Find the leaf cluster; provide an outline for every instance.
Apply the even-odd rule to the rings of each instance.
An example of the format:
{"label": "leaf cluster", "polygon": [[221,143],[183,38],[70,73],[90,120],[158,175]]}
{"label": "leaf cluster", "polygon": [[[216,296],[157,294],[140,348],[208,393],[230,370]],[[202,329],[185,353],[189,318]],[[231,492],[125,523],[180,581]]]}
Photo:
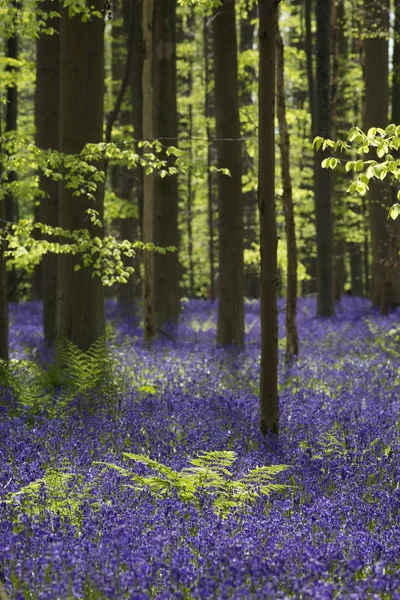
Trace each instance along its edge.
{"label": "leaf cluster", "polygon": [[213,451],[201,453],[197,458],[189,460],[190,466],[178,472],[162,463],[141,454],[122,453],[124,457],[148,468],[153,473],[148,475],[139,475],[133,471],[112,463],[99,463],[116,470],[124,477],[128,478],[134,483],[126,487],[136,490],[146,489],[158,497],[162,497],[174,491],[184,503],[192,503],[199,508],[200,504],[201,493],[211,496],[214,511],[225,518],[232,510],[241,509],[251,506],[260,495],[268,496],[273,492],[283,492],[292,486],[272,482],[274,478],[289,467],[288,465],[272,465],[257,467],[249,471],[246,475],[239,479],[234,479],[230,468],[236,459],[236,453],[232,451]]}
{"label": "leaf cluster", "polygon": [[[369,183],[371,179],[383,180],[388,176],[395,181],[400,181],[400,160],[398,156],[400,145],[400,127],[390,123],[385,129],[377,127],[370,128],[366,134],[358,127],[353,127],[349,130],[346,141],[325,139],[319,136],[314,139],[314,146],[317,151],[331,149],[335,152],[344,152],[362,155],[368,154],[371,150],[375,153],[378,160],[374,158],[366,160],[359,158],[351,160],[344,160],[335,156],[326,157],[322,162],[322,167],[328,169],[335,169],[340,165],[344,165],[345,172],[352,172],[357,174],[347,191],[350,195],[356,192],[362,196],[366,194],[369,189]],[[388,218],[396,219],[400,212],[400,204],[396,203],[389,209]],[[400,201],[400,190],[396,195]]]}

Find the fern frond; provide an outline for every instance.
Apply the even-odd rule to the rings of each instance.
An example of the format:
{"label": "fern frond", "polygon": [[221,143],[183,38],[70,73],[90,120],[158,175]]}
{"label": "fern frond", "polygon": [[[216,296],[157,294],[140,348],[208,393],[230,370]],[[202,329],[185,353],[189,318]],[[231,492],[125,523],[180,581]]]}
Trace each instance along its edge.
{"label": "fern frond", "polygon": [[123,452],[123,456],[145,466],[153,471],[154,475],[141,476],[120,466],[108,463],[97,463],[116,470],[122,475],[131,479],[134,484],[125,486],[137,490],[147,489],[156,496],[162,497],[173,490],[183,502],[192,502],[199,507],[198,499],[196,492],[200,489],[211,496],[214,510],[224,517],[234,508],[243,508],[253,503],[261,494],[267,495],[274,491],[282,492],[293,486],[271,483],[271,479],[289,467],[288,465],[273,465],[256,468],[252,470],[240,480],[233,479],[230,472],[226,467],[231,465],[237,457],[233,451],[204,453],[188,462],[192,465],[183,469],[179,472],[159,462],[144,455]]}

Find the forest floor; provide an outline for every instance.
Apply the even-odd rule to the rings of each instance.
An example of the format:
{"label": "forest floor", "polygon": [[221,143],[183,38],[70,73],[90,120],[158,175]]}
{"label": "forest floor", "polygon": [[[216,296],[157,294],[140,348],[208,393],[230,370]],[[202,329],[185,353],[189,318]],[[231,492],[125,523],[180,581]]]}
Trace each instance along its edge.
{"label": "forest floor", "polygon": [[[49,358],[43,348],[40,303],[30,303],[12,307],[10,343],[14,360],[0,390],[0,565],[9,599],[194,599],[400,599],[400,311],[383,318],[373,311],[366,300],[345,297],[337,308],[337,316],[329,320],[316,320],[314,299],[299,300],[300,357],[285,370],[281,338],[280,402],[281,438],[264,440],[259,431],[258,385],[260,352],[258,302],[246,303],[246,348],[240,353],[215,346],[216,310],[207,300],[185,303],[180,325],[159,338],[151,352],[144,348],[140,329],[133,319],[123,317],[112,302],[107,304],[109,349],[106,363],[96,351],[85,358],[72,348],[67,351],[68,378],[62,386],[56,369],[44,367]],[[284,335],[284,305],[280,307],[280,332]]]}

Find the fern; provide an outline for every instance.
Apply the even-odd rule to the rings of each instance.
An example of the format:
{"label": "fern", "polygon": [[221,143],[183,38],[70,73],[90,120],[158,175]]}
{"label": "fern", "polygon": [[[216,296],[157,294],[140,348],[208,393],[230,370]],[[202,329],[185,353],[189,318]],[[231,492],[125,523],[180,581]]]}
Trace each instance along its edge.
{"label": "fern", "polygon": [[61,397],[70,401],[78,397],[81,410],[85,407],[89,411],[96,409],[102,404],[111,407],[119,407],[125,386],[124,378],[117,375],[116,362],[111,349],[107,346],[105,337],[101,337],[93,343],[91,347],[85,352],[81,351],[76,345],[67,340],[63,341],[59,350],[59,355],[64,375],[65,388]]}
{"label": "fern", "polygon": [[392,355],[396,357],[400,356],[399,346],[400,336],[400,328],[393,328],[386,332],[382,332],[379,328],[377,324],[370,320],[366,319],[366,323],[370,332],[374,337],[374,342],[377,343],[381,350],[387,354]]}
{"label": "fern", "polygon": [[[90,498],[93,484],[82,485],[82,476],[56,468],[48,468],[43,477],[31,482],[16,492],[9,492],[6,497],[6,504],[19,504],[23,514],[26,514],[31,517],[43,517],[46,511],[58,516],[62,519],[68,518],[72,525],[80,529],[82,521],[82,516],[81,505],[84,500]],[[94,500],[91,502],[92,508],[96,508],[97,504]],[[17,525],[17,529],[21,526]]]}
{"label": "fern", "polygon": [[39,365],[25,359],[17,360],[12,359],[8,363],[0,362],[0,379],[3,384],[3,400],[5,399],[7,389],[11,394],[11,396],[18,406],[24,408],[29,408],[35,415],[43,410],[50,411],[53,404],[53,397],[46,385],[46,373]]}
{"label": "fern", "polygon": [[250,471],[240,479],[234,479],[229,469],[236,459],[236,454],[232,451],[222,451],[220,452],[206,452],[189,461],[191,466],[178,471],[144,455],[140,454],[123,453],[124,457],[145,466],[155,473],[147,476],[139,475],[129,469],[110,463],[97,463],[116,470],[124,477],[129,478],[134,484],[126,486],[135,490],[147,489],[156,496],[162,497],[169,493],[174,491],[182,501],[195,504],[199,508],[199,490],[212,497],[214,511],[225,518],[232,509],[245,508],[253,504],[260,495],[268,495],[272,492],[282,492],[293,486],[271,482],[280,473],[290,467],[286,465],[273,465],[258,467]]}
{"label": "fern", "polygon": [[7,401],[9,409],[9,395],[14,400],[17,411],[29,408],[33,415],[43,412],[51,419],[65,415],[70,409],[74,400],[78,399],[81,413],[83,409],[91,410],[105,404],[112,407],[119,406],[124,392],[125,384],[123,376],[117,374],[116,362],[112,352],[106,345],[105,337],[101,337],[93,344],[87,352],[83,352],[74,344],[66,339],[61,342],[57,352],[58,360],[47,369],[43,369],[36,363],[26,360],[12,360],[7,363],[0,361],[0,400]]}

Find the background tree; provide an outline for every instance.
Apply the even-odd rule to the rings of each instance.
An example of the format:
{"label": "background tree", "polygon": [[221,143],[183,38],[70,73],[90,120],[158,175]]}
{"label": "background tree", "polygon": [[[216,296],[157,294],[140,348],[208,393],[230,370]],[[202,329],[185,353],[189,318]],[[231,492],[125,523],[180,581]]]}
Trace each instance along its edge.
{"label": "background tree", "polygon": [[[17,63],[19,56],[19,45],[18,24],[20,20],[20,16],[21,4],[20,0],[12,0],[11,4],[14,12],[13,17],[15,29],[6,39],[6,56],[7,62],[6,69],[10,76],[7,88],[5,111],[5,132],[9,134],[17,134],[18,104]],[[6,221],[14,223],[18,221],[18,200],[11,190],[4,197],[4,211]],[[7,281],[8,297],[10,301],[18,302],[18,277],[14,267],[7,270]],[[8,181],[11,183],[17,179],[17,173],[11,170],[8,174]]]}
{"label": "background tree", "polygon": [[0,359],[7,361],[8,359],[8,309],[7,286],[7,280],[6,267],[4,253],[5,249],[4,238],[5,218],[4,209],[4,201],[0,199],[0,221],[1,225],[0,232],[1,239],[0,252]]}
{"label": "background tree", "polygon": [[[153,20],[154,4],[153,0],[147,0],[143,5],[143,34],[144,48],[143,79],[143,136],[145,140],[153,140],[153,134]],[[152,252],[145,252],[143,260],[144,270],[143,290],[144,296],[144,335],[147,343],[151,343],[156,333],[156,321],[154,299],[154,257]],[[143,188],[143,239],[145,243],[153,242],[154,236],[154,173],[149,173],[144,177]]]}
{"label": "background tree", "polygon": [[215,96],[211,87],[213,80],[213,67],[212,34],[210,34],[211,24],[208,18],[204,16],[203,23],[204,75],[204,108],[206,124],[207,154],[207,197],[208,219],[208,252],[210,275],[209,294],[212,300],[216,298],[215,273],[214,229],[215,199],[215,177],[210,167],[215,166],[216,160],[214,156],[215,152],[215,147],[211,142],[211,120],[215,120]]}
{"label": "background tree", "polygon": [[[56,30],[53,35],[42,34],[37,38],[36,53],[36,83],[35,106],[36,143],[40,149],[59,150],[59,102],[60,80],[60,20],[56,17],[49,19],[48,25]],[[56,299],[57,275],[57,255],[49,253],[43,257],[41,282],[42,288],[40,295],[43,299],[44,321],[44,336],[47,343],[54,342],[55,336]],[[59,214],[59,183],[52,178],[41,174],[39,183],[42,193],[39,210],[39,222],[55,227],[58,225]],[[49,13],[53,11],[59,12],[59,2],[52,0],[44,0],[42,9]]]}
{"label": "background tree", "polygon": [[287,122],[284,77],[284,46],[277,21],[276,29],[277,53],[277,109],[279,128],[279,138],[281,165],[281,175],[283,192],[282,199],[285,222],[285,229],[287,245],[287,278],[286,321],[286,360],[288,361],[299,353],[299,349],[296,317],[297,303],[297,249],[293,202],[290,166],[290,141]]}
{"label": "background tree", "polygon": [[[257,79],[256,67],[253,63],[254,41],[255,30],[257,19],[257,3],[247,0],[241,8],[240,23],[240,40],[239,95],[242,130],[245,135],[247,128],[252,133],[255,119],[254,94],[255,83]],[[244,237],[244,248],[251,251],[258,242],[257,209],[257,194],[255,170],[255,161],[249,152],[245,142],[242,142],[242,153],[243,175],[242,181],[243,191]],[[245,296],[251,298],[259,298],[259,271],[256,264],[245,264]]]}

